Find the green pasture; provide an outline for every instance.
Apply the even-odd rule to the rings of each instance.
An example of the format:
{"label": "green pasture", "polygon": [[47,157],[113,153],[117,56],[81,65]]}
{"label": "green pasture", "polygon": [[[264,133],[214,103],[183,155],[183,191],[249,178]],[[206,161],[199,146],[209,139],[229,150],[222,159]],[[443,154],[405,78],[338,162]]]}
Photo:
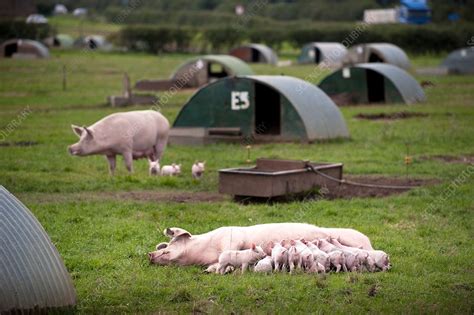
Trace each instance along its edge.
{"label": "green pasture", "polygon": [[[22,200],[40,220],[61,254],[73,278],[78,296],[77,313],[186,313],[195,312],[218,313],[449,313],[470,314],[474,313],[474,228],[474,166],[464,163],[449,163],[429,158],[436,155],[467,156],[474,154],[474,78],[470,76],[416,76],[419,81],[432,81],[435,85],[426,90],[428,102],[417,105],[389,105],[342,107],[352,139],[308,144],[294,143],[252,144],[251,158],[273,157],[319,161],[343,162],[345,174],[437,179],[439,184],[418,188],[402,194],[384,198],[365,198],[242,205],[228,198],[218,202],[177,202],[118,197],[113,194],[133,191],[164,192],[177,195],[187,192],[216,193],[218,169],[246,165],[245,144],[218,144],[198,147],[168,146],[162,164],[183,163],[183,175],[175,178],[149,177],[145,160],[134,161],[135,173],[130,176],[119,158],[117,177],[109,177],[104,156],[71,157],[65,149],[77,140],[69,124],[88,125],[113,112],[146,109],[152,105],[117,109],[106,106],[106,96],[121,94],[123,72],[128,74],[132,81],[145,78],[167,78],[177,66],[192,55],[153,55],[70,51],[53,51],[50,60],[0,60],[0,131],[4,133],[0,143],[0,183]],[[285,221],[306,222],[327,227],[352,227],[368,235],[374,246],[389,253],[394,267],[389,272],[370,274],[331,274],[326,276],[277,274],[267,276],[254,274],[221,276],[204,274],[199,267],[149,266],[146,253],[165,238],[160,231],[169,226],[179,226],[197,234],[225,225],[245,225]],[[322,78],[315,67],[295,65],[286,67],[252,66],[258,74],[282,74],[304,78]],[[399,111],[422,112],[429,116],[398,120],[369,121],[354,118],[357,113],[386,113]],[[193,91],[187,90],[176,94],[160,108],[171,123]],[[208,161],[204,180],[197,182],[191,179],[190,168],[196,159]],[[438,65],[443,56],[411,56],[414,66],[429,67]],[[414,161],[407,170],[404,163],[407,147]],[[62,85],[64,65],[66,69],[66,91]],[[284,58],[295,59],[295,52],[289,52]],[[14,145],[25,142],[34,144],[29,146]],[[452,182],[457,179],[458,185],[452,190]],[[21,112],[32,111],[20,119]]]}

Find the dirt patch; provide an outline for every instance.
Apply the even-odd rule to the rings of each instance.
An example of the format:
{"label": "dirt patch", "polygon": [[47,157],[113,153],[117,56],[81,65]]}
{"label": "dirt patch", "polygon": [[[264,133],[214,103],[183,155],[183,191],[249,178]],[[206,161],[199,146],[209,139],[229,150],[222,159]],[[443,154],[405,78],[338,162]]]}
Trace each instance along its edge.
{"label": "dirt patch", "polygon": [[86,192],[74,193],[52,194],[45,194],[41,193],[24,195],[24,199],[28,199],[32,202],[45,203],[53,203],[68,202],[72,200],[81,202],[94,201],[126,201],[149,202],[154,202],[158,203],[165,202],[189,203],[221,202],[229,199],[228,197],[216,193],[206,192],[185,192],[143,191],[134,191],[132,192]]}
{"label": "dirt patch", "polygon": [[403,112],[388,113],[384,113],[368,114],[360,113],[354,116],[354,117],[359,119],[376,120],[391,120],[406,119],[416,117],[426,117],[429,115],[425,113],[413,112],[401,111]]}
{"label": "dirt patch", "polygon": [[18,146],[20,147],[33,146],[38,145],[39,143],[35,141],[19,141],[17,142],[0,142],[0,147]]}
{"label": "dirt patch", "polygon": [[474,164],[474,155],[463,155],[459,156],[441,155],[435,155],[433,156],[421,156],[420,159],[423,160],[433,160],[440,161],[448,163],[470,164]]}
{"label": "dirt patch", "polygon": [[144,191],[138,191],[134,192],[101,193],[105,196],[110,195],[111,198],[115,199],[130,200],[150,202],[170,202],[185,203],[208,202],[220,202],[226,200],[225,196],[217,193],[205,192],[166,192]]}
{"label": "dirt patch", "polygon": [[[411,190],[411,188],[395,189],[370,187],[342,184],[322,195],[321,197],[325,199],[341,199],[364,198],[380,198],[392,195],[396,195]],[[421,179],[388,177],[372,176],[348,176],[344,179],[354,182],[364,184],[388,186],[406,186],[416,188],[416,187],[434,185],[440,183],[440,181],[436,179]]]}
{"label": "dirt patch", "polygon": [[287,202],[307,200],[329,200],[342,199],[365,198],[381,198],[406,192],[414,188],[422,186],[434,185],[440,183],[440,180],[434,179],[419,179],[375,176],[346,176],[344,179],[352,182],[364,184],[388,186],[407,186],[407,188],[396,189],[373,187],[369,187],[345,184],[338,185],[329,189],[327,188],[322,188],[317,191],[308,192],[290,196],[271,198],[260,198],[237,196],[234,201],[246,204],[251,203]]}

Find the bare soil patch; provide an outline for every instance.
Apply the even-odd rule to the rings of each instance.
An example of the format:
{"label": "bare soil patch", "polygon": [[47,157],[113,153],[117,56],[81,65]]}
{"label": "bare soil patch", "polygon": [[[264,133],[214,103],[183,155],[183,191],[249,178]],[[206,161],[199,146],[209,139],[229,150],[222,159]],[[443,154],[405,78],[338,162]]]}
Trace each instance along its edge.
{"label": "bare soil patch", "polygon": [[459,156],[441,155],[436,155],[432,156],[424,156],[420,157],[420,159],[425,160],[432,160],[441,161],[447,163],[471,164],[474,164],[474,155],[463,155]]}
{"label": "bare soil patch", "polygon": [[345,179],[354,182],[364,184],[390,186],[405,186],[413,188],[401,188],[395,189],[375,187],[370,187],[342,184],[330,189],[322,188],[317,191],[308,192],[300,194],[289,196],[273,198],[259,198],[238,196],[234,200],[245,204],[250,203],[288,202],[306,200],[319,200],[323,199],[328,200],[362,198],[382,198],[393,195],[401,194],[417,187],[433,185],[440,183],[440,180],[434,179],[423,179],[394,177],[372,176],[346,176]]}
{"label": "bare soil patch", "polygon": [[[411,190],[411,188],[397,189],[381,188],[358,186],[343,184],[338,186],[322,196],[323,198],[332,200],[333,199],[371,198],[382,198],[388,196],[400,194]],[[406,186],[415,188],[417,187],[433,185],[440,183],[440,180],[434,179],[419,179],[413,178],[393,177],[371,176],[347,176],[346,179],[355,182],[365,184],[388,186]]]}
{"label": "bare soil patch", "polygon": [[53,194],[41,194],[43,193],[25,195],[25,198],[33,202],[46,203],[67,202],[72,200],[81,202],[90,201],[126,201],[149,202],[154,202],[158,203],[163,202],[190,203],[221,202],[230,199],[224,195],[221,195],[217,193],[207,192],[187,192],[179,191],[175,192],[167,191],[131,191],[127,192],[85,192],[75,193]]}
{"label": "bare soil patch", "polygon": [[401,112],[388,113],[384,113],[368,114],[360,113],[354,116],[354,117],[359,119],[376,120],[391,120],[406,119],[416,117],[427,117],[428,115],[429,114],[425,113],[401,111]]}

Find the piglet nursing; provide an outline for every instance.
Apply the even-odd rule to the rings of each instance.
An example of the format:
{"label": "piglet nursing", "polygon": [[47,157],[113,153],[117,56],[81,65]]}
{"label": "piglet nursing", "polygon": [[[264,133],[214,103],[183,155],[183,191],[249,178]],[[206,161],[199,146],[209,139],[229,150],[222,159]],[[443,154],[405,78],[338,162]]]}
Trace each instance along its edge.
{"label": "piglet nursing", "polygon": [[227,267],[230,266],[234,267],[236,269],[241,268],[243,274],[247,270],[250,265],[253,265],[266,256],[266,254],[261,247],[254,244],[252,244],[251,248],[246,250],[227,250],[221,253],[218,260],[219,266],[217,273],[224,274]]}

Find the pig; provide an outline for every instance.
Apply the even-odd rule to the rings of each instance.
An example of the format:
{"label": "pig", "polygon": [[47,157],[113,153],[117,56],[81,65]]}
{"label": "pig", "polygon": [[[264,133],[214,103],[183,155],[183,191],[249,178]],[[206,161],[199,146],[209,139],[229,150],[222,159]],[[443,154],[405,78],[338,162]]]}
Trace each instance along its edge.
{"label": "pig", "polygon": [[273,261],[271,256],[266,256],[266,257],[257,262],[257,263],[254,268],[254,272],[267,273],[271,273],[273,270]]}
{"label": "pig", "polygon": [[223,274],[225,273],[225,269],[229,266],[233,266],[236,269],[240,267],[242,274],[247,270],[249,266],[254,264],[266,256],[265,252],[263,250],[260,246],[257,246],[253,243],[249,249],[241,250],[226,250],[222,252],[219,256],[218,261],[219,264],[218,273]]}
{"label": "pig", "polygon": [[194,179],[201,179],[202,176],[205,170],[205,160],[204,162],[200,162],[196,161],[192,166],[192,175]]}
{"label": "pig", "polygon": [[153,161],[154,160],[149,160],[149,175],[151,176],[155,176],[160,174],[160,167],[159,160]]}
{"label": "pig", "polygon": [[109,171],[112,176],[115,172],[117,155],[122,155],[128,172],[133,173],[133,159],[146,158],[153,161],[160,160],[166,147],[170,127],[167,119],[159,112],[152,110],[145,110],[143,111],[135,111],[116,113],[107,116],[88,127],[80,127],[75,125],[71,125],[73,132],[79,137],[79,141],[68,148],[69,153],[74,156],[105,155],[109,164]]}
{"label": "pig", "polygon": [[301,266],[303,270],[308,271],[312,269],[316,265],[314,257],[311,250],[309,249],[304,242],[304,238],[303,241],[299,240],[295,240],[294,243],[296,247],[300,253],[301,261]]}
{"label": "pig", "polygon": [[346,273],[347,271],[347,270],[345,262],[345,258],[343,252],[339,250],[335,250],[328,253],[331,265],[336,268],[336,273],[338,273],[341,269],[342,268]]}
{"label": "pig", "polygon": [[366,250],[358,248],[349,247],[342,245],[336,238],[331,238],[331,243],[340,248],[343,249],[354,252],[359,254],[358,258],[359,258],[360,262],[368,271],[373,272],[378,268],[383,271],[390,269],[390,264],[388,255],[384,252],[379,250]]}
{"label": "pig", "polygon": [[274,243],[274,245],[271,251],[271,255],[273,262],[274,266],[274,270],[277,271],[286,270],[288,265],[288,249],[284,247],[279,243]]}
{"label": "pig", "polygon": [[171,239],[168,243],[164,243],[160,249],[149,253],[148,257],[151,263],[162,265],[176,264],[179,265],[195,265],[208,266],[218,262],[218,258],[220,253],[225,250],[235,250],[248,249],[252,243],[261,244],[272,241],[277,242],[282,239],[311,239],[322,238],[330,236],[335,238],[340,237],[341,242],[345,244],[353,244],[372,249],[370,242],[367,236],[355,230],[350,229],[324,228],[309,224],[303,223],[271,223],[249,226],[234,226],[222,227],[206,233],[198,235],[193,235],[184,229],[180,228],[169,228],[165,229],[165,235]]}
{"label": "pig", "polygon": [[177,164],[173,163],[172,165],[164,165],[161,170],[161,175],[164,176],[170,176],[179,175],[181,172],[181,164]]}
{"label": "pig", "polygon": [[323,251],[318,248],[317,246],[310,242],[305,243],[307,246],[312,252],[316,263],[320,264],[325,267],[324,268],[325,271],[329,271],[330,267],[330,264],[329,255]]}

